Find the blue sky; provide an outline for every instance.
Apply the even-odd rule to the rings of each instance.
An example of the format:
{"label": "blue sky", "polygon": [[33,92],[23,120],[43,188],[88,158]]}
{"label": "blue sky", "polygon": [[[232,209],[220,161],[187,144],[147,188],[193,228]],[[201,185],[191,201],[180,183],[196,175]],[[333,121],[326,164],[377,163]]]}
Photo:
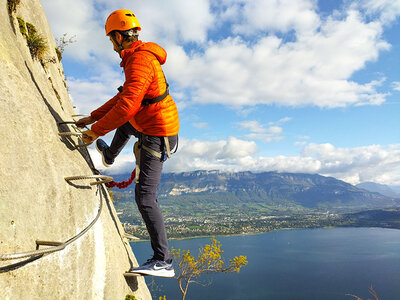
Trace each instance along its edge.
{"label": "blue sky", "polygon": [[[204,169],[217,169],[225,171],[270,171],[316,173],[341,179],[353,184],[369,181],[392,185],[400,185],[400,145],[399,141],[400,79],[398,68],[400,61],[400,1],[386,0],[329,1],[299,0],[230,0],[116,1],[94,0],[42,0],[54,35],[58,39],[65,33],[76,38],[76,42],[66,47],[62,60],[72,101],[80,113],[89,113],[113,96],[117,88],[124,80],[118,57],[104,33],[104,21],[113,10],[124,8],[134,11],[142,27],[140,40],[156,42],[165,48],[168,54],[167,62],[163,67],[180,114],[180,149],[171,160],[165,163],[165,171],[176,172]],[[131,142],[107,172],[113,173],[129,172],[134,167]],[[99,156],[92,147],[90,151],[98,167],[102,169]],[[108,134],[104,139],[109,142],[113,134]]]}

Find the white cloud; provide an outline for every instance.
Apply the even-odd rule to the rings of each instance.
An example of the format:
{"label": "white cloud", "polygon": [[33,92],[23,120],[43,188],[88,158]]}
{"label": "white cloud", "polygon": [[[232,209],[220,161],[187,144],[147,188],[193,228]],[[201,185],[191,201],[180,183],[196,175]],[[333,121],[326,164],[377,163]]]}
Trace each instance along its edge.
{"label": "white cloud", "polygon": [[192,123],[192,127],[193,126],[196,128],[200,129],[204,129],[209,127],[209,124],[206,122],[200,122],[196,123]]}
{"label": "white cloud", "polygon": [[296,137],[299,139],[306,140],[310,139],[310,136],[302,136],[300,135]]}
{"label": "white cloud", "polygon": [[[65,51],[65,59],[78,61],[100,75],[102,63],[118,70],[119,57],[112,51],[111,45],[104,33],[104,22],[109,12],[122,7],[131,8],[137,14],[143,29],[141,33],[144,40],[156,41],[165,47],[169,55],[165,69],[167,76],[173,84],[174,92],[186,95],[188,89],[195,103],[221,103],[233,107],[275,104],[289,106],[302,106],[309,105],[329,108],[353,105],[379,105],[385,101],[386,94],[376,91],[382,83],[382,78],[362,84],[350,80],[351,76],[364,67],[367,62],[376,61],[380,52],[391,48],[382,38],[382,20],[367,22],[357,8],[368,7],[368,11],[391,12],[396,15],[398,4],[392,5],[387,1],[363,1],[364,5],[353,5],[322,20],[318,15],[317,0],[246,1],[240,0],[227,0],[222,2],[223,10],[212,11],[209,0],[186,1],[182,0],[165,1],[159,0],[147,1],[145,5],[140,2],[93,0],[84,1],[42,0],[55,36],[61,37],[65,32],[76,36],[77,42],[68,46]],[[239,30],[244,34],[215,41],[209,40],[209,29],[220,30],[227,28],[218,28],[220,16],[232,24],[233,31]],[[294,41],[286,42],[277,36],[274,32],[290,32]],[[246,36],[257,33],[256,42],[250,42]],[[188,43],[195,43],[196,47],[183,48]],[[72,95],[77,102],[79,97],[71,90]],[[187,106],[191,99],[181,102]]]}
{"label": "white cloud", "polygon": [[90,114],[91,112],[99,107],[114,96],[117,92],[118,86],[122,85],[123,81],[119,80],[115,80],[115,77],[111,77],[107,80],[102,80],[94,78],[91,80],[87,80],[71,78],[67,78],[67,83],[71,98],[73,103],[76,107],[77,112],[86,114]]}
{"label": "white cloud", "polygon": [[41,2],[44,8],[54,36],[58,39],[66,33],[70,36],[76,36],[76,42],[67,46],[63,55],[63,59],[71,59],[89,65],[96,69],[99,57],[102,61],[117,62],[119,58],[112,52],[112,45],[109,40],[105,35],[104,28],[104,16],[99,13],[95,7],[96,1],[92,0],[83,1],[75,0],[42,0]]}
{"label": "white cloud", "polygon": [[306,145],[308,143],[306,142],[295,142],[294,145],[297,146],[301,146],[302,147]]}
{"label": "white cloud", "polygon": [[231,154],[222,159],[215,151],[221,151],[224,147],[229,149],[229,142],[218,142],[212,143],[198,140],[192,141],[184,139],[185,141],[166,168],[167,172],[178,172],[202,169],[209,170],[216,169],[226,171],[247,171],[260,172],[271,171],[301,173],[316,173],[341,179],[353,184],[366,181],[371,181],[385,184],[400,185],[400,145],[393,145],[386,147],[375,145],[352,148],[337,148],[330,144],[310,144],[297,156],[291,156],[259,157],[255,156],[256,152],[250,147],[241,154],[234,150],[236,146],[233,142]]}
{"label": "white cloud", "polygon": [[157,0],[148,0],[144,6],[142,1],[136,1],[118,0],[114,1],[96,0],[83,1],[79,0],[41,0],[43,6],[55,37],[60,37],[65,33],[76,36],[77,42],[68,46],[65,51],[65,58],[89,63],[95,63],[96,59],[107,60],[114,64],[119,60],[114,54],[108,37],[106,37],[104,28],[107,17],[112,11],[122,8],[131,9],[137,16],[142,28],[140,35],[146,40],[157,41],[162,44],[175,43],[179,41],[201,43],[206,40],[208,29],[214,26],[214,16],[210,11],[210,5],[208,0],[198,0],[194,1],[176,0],[167,1]]}
{"label": "white cloud", "polygon": [[107,168],[103,165],[101,156],[92,145],[88,150],[94,164],[96,168],[103,173],[111,175],[128,173],[130,174],[136,166],[135,158],[133,153],[121,153],[116,159],[114,163],[111,167]]}
{"label": "white cloud", "polygon": [[368,14],[372,15],[377,14],[379,15],[381,21],[386,24],[393,22],[396,18],[400,16],[400,2],[396,0],[361,0],[359,5],[366,10]]}
{"label": "white cloud", "polygon": [[[250,171],[257,172],[272,171],[302,173],[316,173],[341,179],[353,184],[366,181],[372,181],[384,184],[400,185],[400,145],[393,145],[386,147],[375,145],[352,148],[337,148],[330,144],[310,144],[297,156],[257,157],[255,149],[250,145],[240,153],[236,151],[237,147],[232,142],[218,142],[212,143],[198,140],[192,141],[186,140],[165,169],[170,172],[179,172],[191,170],[204,169],[208,170],[215,169],[226,171]],[[229,148],[231,143],[232,151],[222,159],[218,152],[225,148]],[[238,144],[244,142],[239,140]]]}
{"label": "white cloud", "polygon": [[260,140],[264,142],[264,143],[277,142],[282,140],[283,138],[283,137],[278,135],[266,133],[258,133],[260,134],[254,133],[248,133],[250,134],[246,134],[244,137],[250,140]]}
{"label": "white cloud", "polygon": [[220,160],[229,159],[234,159],[248,157],[246,156],[252,155],[258,152],[258,150],[255,142],[251,141],[245,141],[238,139],[234,137],[230,137],[228,140],[223,146],[217,154],[216,152],[216,159]]}
{"label": "white cloud", "polygon": [[293,119],[289,117],[285,117],[275,122],[270,122],[267,124],[272,125],[277,125],[282,124],[288,122],[292,120]]}
{"label": "white cloud", "polygon": [[372,181],[380,183],[393,183],[400,184],[400,174],[399,170],[400,164],[400,145],[392,145],[386,148],[379,145],[375,145],[352,148],[337,148],[330,144],[315,144],[311,143],[303,150],[303,156],[312,157],[321,162],[321,166],[318,172],[322,174],[329,175],[346,180],[351,180],[351,183],[355,183],[367,181]]}
{"label": "white cloud", "polygon": [[[391,185],[400,185],[400,143],[387,146],[373,145],[351,148],[338,148],[331,144],[319,144],[311,143],[305,146],[300,154],[296,156],[288,156],[280,155],[272,157],[258,156],[258,149],[255,142],[242,140],[232,137],[227,140],[213,142],[198,140],[191,140],[181,137],[179,141],[179,150],[164,165],[164,172],[179,172],[199,170],[217,170],[233,172],[245,171],[260,172],[273,171],[295,173],[308,173],[334,177],[352,184],[369,181]],[[133,153],[122,153],[117,157],[113,166],[107,169],[102,165],[101,157],[91,145],[89,151],[96,167],[100,170],[111,174],[131,173],[135,165]],[[130,144],[126,147],[132,148]]]}
{"label": "white cloud", "polygon": [[281,124],[283,119],[282,119],[277,122],[270,122],[270,127],[266,128],[261,124],[257,121],[248,121],[237,123],[241,128],[246,129],[250,131],[250,133],[246,134],[245,137],[251,140],[261,140],[266,143],[274,141],[279,141],[283,139],[281,135],[283,129],[280,127],[272,124]]}
{"label": "white cloud", "polygon": [[247,129],[253,132],[259,133],[263,133],[267,130],[257,121],[244,121],[246,122],[241,122],[240,121],[239,126],[245,129]]}
{"label": "white cloud", "polygon": [[[209,28],[213,27],[215,16],[211,14],[209,0],[203,0],[190,1],[182,0],[171,0],[169,1],[157,0],[147,1],[144,6],[141,1],[121,1],[126,7],[128,3],[134,10],[137,6],[137,12],[135,12],[139,18],[143,29],[143,34],[147,36],[144,32],[148,32],[150,40],[154,40],[166,42],[177,42],[179,41],[201,43],[205,41],[207,37],[207,32]],[[104,1],[106,4],[110,1]]]}
{"label": "white cloud", "polygon": [[316,12],[317,6],[317,1],[303,0],[286,0],[268,1],[260,0],[246,1],[243,0],[239,1],[234,1],[241,6],[240,13],[237,19],[242,21],[233,25],[233,31],[239,33],[244,32],[245,34],[252,35],[256,34],[260,31],[274,31],[287,32],[293,29],[303,34],[314,31],[320,25],[320,20]]}
{"label": "white cloud", "polygon": [[239,37],[230,37],[218,42],[210,42],[203,54],[198,53],[186,54],[180,46],[173,47],[170,56],[175,63],[170,65],[168,70],[174,80],[182,88],[192,88],[193,100],[199,103],[220,103],[231,106],[237,106],[263,104],[274,104],[290,106],[299,106],[310,105],[329,108],[368,104],[378,105],[385,101],[385,94],[377,92],[376,88],[382,84],[382,79],[360,84],[349,80],[353,73],[364,67],[367,62],[377,60],[380,51],[389,50],[389,44],[381,39],[382,25],[378,22],[365,23],[361,14],[354,10],[347,12],[345,16],[329,17],[313,35],[298,35],[298,41],[286,43],[274,35],[260,37],[254,45]]}
{"label": "white cloud", "polygon": [[246,141],[231,137],[226,141],[221,141],[213,142],[197,140],[190,140],[183,138],[179,138],[179,147],[178,151],[171,160],[165,164],[165,171],[170,172],[177,172],[201,169],[237,169],[236,161],[244,159],[259,152],[255,143],[255,142]]}
{"label": "white cloud", "polygon": [[396,81],[397,82],[392,82],[392,86],[393,90],[400,91],[400,82]]}

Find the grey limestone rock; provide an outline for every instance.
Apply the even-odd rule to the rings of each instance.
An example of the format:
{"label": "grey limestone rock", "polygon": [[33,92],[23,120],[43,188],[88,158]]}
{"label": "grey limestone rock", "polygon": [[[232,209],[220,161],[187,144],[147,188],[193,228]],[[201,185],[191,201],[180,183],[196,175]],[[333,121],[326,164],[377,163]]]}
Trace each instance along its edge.
{"label": "grey limestone rock", "polygon": [[[67,183],[63,178],[68,176],[93,174],[86,148],[76,149],[74,145],[80,143],[77,137],[59,137],[58,132],[74,130],[71,125],[59,125],[58,122],[71,121],[74,111],[66,88],[62,65],[59,61],[43,63],[32,58],[25,39],[19,30],[17,16],[34,25],[48,43],[47,59],[56,58],[55,43],[44,12],[39,0],[22,0],[12,18],[8,14],[6,0],[0,2],[0,212],[0,255],[35,250],[37,240],[65,242],[85,228],[96,216],[100,202],[95,186],[89,186],[90,179]],[[152,299],[143,277],[126,280],[122,274],[137,263],[127,240],[121,237],[122,228],[111,201],[107,195],[99,219],[87,233],[61,251],[49,254],[29,262],[25,259],[6,261],[0,261],[0,299],[124,299],[127,294],[133,294],[138,299]]]}

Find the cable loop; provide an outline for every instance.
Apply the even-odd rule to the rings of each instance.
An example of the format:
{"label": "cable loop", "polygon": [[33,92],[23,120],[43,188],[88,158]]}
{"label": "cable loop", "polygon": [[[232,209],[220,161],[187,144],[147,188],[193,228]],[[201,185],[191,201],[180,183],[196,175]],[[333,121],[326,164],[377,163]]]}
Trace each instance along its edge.
{"label": "cable loop", "polygon": [[[79,233],[65,242],[57,246],[53,246],[45,249],[40,249],[32,251],[26,252],[17,253],[9,254],[0,254],[0,261],[12,260],[19,259],[27,257],[36,257],[60,251],[70,244],[75,241],[82,236],[96,223],[100,216],[102,210],[103,204],[103,198],[102,194],[107,195],[103,186],[98,186],[101,187],[102,192],[100,192],[100,203],[99,208],[97,214],[91,223],[84,229]],[[36,241],[37,245],[51,244],[60,244],[55,242],[50,242]]]}
{"label": "cable loop", "polygon": [[103,175],[83,175],[81,176],[75,176],[65,177],[64,179],[67,181],[79,180],[88,179],[101,179],[97,181],[95,181],[90,183],[90,185],[98,185],[104,183],[108,183],[113,181],[113,178],[109,176]]}

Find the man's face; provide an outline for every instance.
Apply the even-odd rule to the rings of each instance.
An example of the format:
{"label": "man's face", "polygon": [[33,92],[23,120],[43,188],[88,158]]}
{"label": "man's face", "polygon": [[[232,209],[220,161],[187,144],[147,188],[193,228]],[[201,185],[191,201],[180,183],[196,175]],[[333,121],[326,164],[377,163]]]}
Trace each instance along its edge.
{"label": "man's face", "polygon": [[111,43],[112,41],[114,51],[118,53],[119,53],[119,49],[114,40],[110,37],[109,36]]}

